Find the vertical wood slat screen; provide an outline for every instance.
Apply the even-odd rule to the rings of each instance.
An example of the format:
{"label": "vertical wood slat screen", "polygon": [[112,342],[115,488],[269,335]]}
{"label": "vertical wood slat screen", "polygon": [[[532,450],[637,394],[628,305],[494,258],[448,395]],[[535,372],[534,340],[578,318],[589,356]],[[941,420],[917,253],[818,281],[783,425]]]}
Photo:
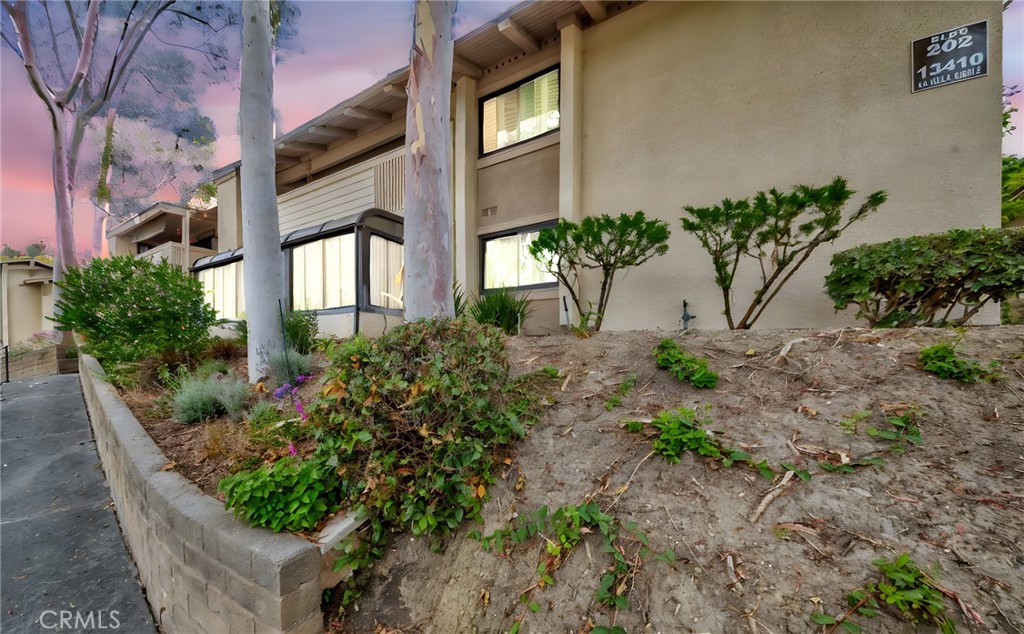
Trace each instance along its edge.
{"label": "vertical wood slat screen", "polygon": [[380,209],[401,214],[404,209],[405,163],[404,154],[400,154],[374,166],[374,180],[375,206]]}

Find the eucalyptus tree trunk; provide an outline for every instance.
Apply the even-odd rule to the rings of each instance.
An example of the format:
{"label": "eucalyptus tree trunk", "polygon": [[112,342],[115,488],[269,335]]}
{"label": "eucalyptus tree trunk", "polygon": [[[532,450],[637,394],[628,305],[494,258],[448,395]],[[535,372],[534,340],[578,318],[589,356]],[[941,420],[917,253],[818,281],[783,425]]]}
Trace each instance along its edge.
{"label": "eucalyptus tree trunk", "polygon": [[451,199],[450,166],[452,149],[450,111],[453,53],[451,28],[456,5],[455,0],[416,0],[414,39],[411,51],[406,126],[406,167],[404,249],[405,262],[404,303],[406,320],[454,316],[451,240]]}
{"label": "eucalyptus tree trunk", "polygon": [[280,307],[284,307],[283,259],[280,243],[275,177],[275,160],[273,130],[273,50],[269,0],[247,0],[242,3],[243,19],[243,47],[241,59],[241,87],[240,104],[241,136],[241,165],[240,169],[242,216],[245,237],[244,258],[244,281],[246,317],[248,324],[248,369],[250,382],[255,383],[265,372],[269,359],[284,350]]}
{"label": "eucalyptus tree trunk", "polygon": [[[75,114],[68,107],[82,86],[91,63],[98,26],[99,10],[99,0],[90,0],[87,11],[85,27],[80,33],[80,45],[74,70],[66,86],[59,90],[50,87],[44,79],[36,61],[35,49],[29,28],[28,3],[23,0],[12,2],[3,2],[3,8],[10,16],[17,32],[17,47],[33,90],[43,102],[51,118],[54,149],[53,171],[54,183],[56,224],[56,245],[54,261],[54,281],[61,281],[66,268],[78,264],[75,249],[73,220],[74,170],[76,156],[72,153],[78,149],[67,134],[75,129]],[[59,288],[55,288],[55,302],[59,294]]]}

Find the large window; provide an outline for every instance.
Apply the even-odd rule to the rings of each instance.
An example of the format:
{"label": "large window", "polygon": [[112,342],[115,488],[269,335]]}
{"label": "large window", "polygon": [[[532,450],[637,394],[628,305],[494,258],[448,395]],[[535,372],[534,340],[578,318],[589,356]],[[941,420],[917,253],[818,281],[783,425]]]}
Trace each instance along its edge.
{"label": "large window", "polygon": [[529,244],[537,238],[540,227],[514,234],[483,239],[483,290],[502,288],[527,287],[556,283],[554,276],[542,269],[528,251]]}
{"label": "large window", "polygon": [[559,127],[559,72],[557,68],[519,84],[504,92],[485,99],[482,104],[482,152],[486,154],[538,136]]}
{"label": "large window", "polygon": [[293,310],[316,310],[354,305],[356,301],[355,240],[353,232],[296,246],[291,251],[292,277],[292,296]]}
{"label": "large window", "polygon": [[404,256],[403,245],[395,241],[386,239],[377,235],[370,235],[369,290],[370,294],[369,303],[374,306],[398,309],[403,308],[402,293],[403,262]]}
{"label": "large window", "polygon": [[237,261],[232,263],[199,271],[198,276],[204,288],[207,302],[216,312],[218,318],[236,320],[244,318],[244,282],[242,261]]}

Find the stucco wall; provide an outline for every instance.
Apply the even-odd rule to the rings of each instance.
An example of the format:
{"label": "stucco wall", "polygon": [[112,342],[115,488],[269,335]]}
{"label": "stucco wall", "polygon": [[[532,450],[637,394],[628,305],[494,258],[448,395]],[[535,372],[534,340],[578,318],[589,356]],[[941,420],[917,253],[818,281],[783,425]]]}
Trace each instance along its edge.
{"label": "stucco wall", "polygon": [[[605,324],[607,329],[678,328],[683,298],[689,299],[697,328],[724,328],[721,294],[713,282],[710,258],[679,225],[683,205],[703,206],[754,194],[759,189],[825,183],[840,174],[861,194],[884,188],[890,200],[872,217],[811,258],[759,321],[759,327],[811,327],[854,323],[852,314],[835,315],[822,287],[832,252],[859,244],[962,226],[999,225],[1001,6],[998,2],[905,2],[691,3],[649,2],[584,32],[582,205],[586,214],[640,210],[670,223],[673,232],[669,253],[629,273],[627,284],[618,280]],[[913,39],[984,19],[989,19],[989,76],[911,95],[910,43]],[[738,305],[749,297],[755,271],[747,269],[735,288]]]}
{"label": "stucco wall", "polygon": [[11,345],[28,339],[35,333],[53,329],[54,325],[49,318],[53,313],[51,284],[47,283],[24,284],[25,280],[42,279],[51,279],[52,273],[50,269],[17,263],[5,263],[2,267],[2,283],[4,295],[2,310],[2,331],[0,335],[4,344]]}
{"label": "stucco wall", "polygon": [[[476,209],[479,234],[485,234],[557,218],[558,214],[559,153],[557,143],[551,145],[549,138],[523,145],[526,150],[538,148],[505,161],[500,153],[481,159],[481,163],[489,165],[478,170],[478,195]],[[480,211],[492,207],[497,208],[494,215],[482,216]],[[507,153],[523,151],[518,148],[510,148]]]}

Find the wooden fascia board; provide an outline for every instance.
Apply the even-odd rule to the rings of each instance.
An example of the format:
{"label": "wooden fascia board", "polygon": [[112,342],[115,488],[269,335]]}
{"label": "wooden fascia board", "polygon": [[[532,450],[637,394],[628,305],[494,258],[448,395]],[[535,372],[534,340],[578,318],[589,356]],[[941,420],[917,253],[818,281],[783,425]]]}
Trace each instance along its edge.
{"label": "wooden fascia board", "polygon": [[277,175],[277,185],[284,185],[331,167],[389,141],[403,135],[405,131],[405,120],[404,118],[388,123],[358,136],[352,140],[329,148],[326,152],[313,156],[309,160],[281,171]]}

